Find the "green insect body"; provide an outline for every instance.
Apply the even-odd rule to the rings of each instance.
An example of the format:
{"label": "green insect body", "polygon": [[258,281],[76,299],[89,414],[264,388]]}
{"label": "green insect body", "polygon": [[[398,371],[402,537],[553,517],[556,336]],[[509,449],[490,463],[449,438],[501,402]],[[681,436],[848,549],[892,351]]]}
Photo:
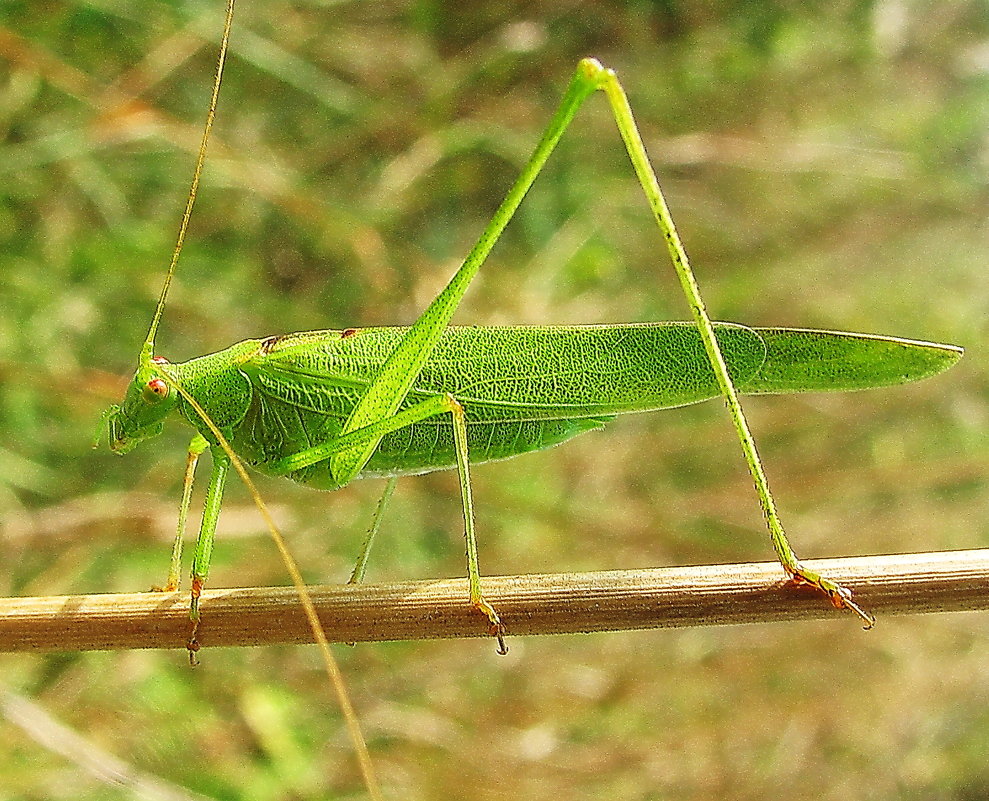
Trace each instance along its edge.
{"label": "green insect body", "polygon": [[[567,326],[447,327],[401,408],[410,408],[428,398],[450,393],[464,406],[469,460],[475,464],[512,457],[555,445],[586,431],[598,429],[616,415],[673,408],[721,395],[695,325],[688,323]],[[184,363],[168,365],[169,374],[200,404],[242,460],[267,474],[282,475],[317,489],[332,490],[346,484],[333,474],[330,457],[289,472],[277,468],[281,461],[340,436],[346,419],[408,329],[389,327],[310,332],[241,342],[225,350]],[[849,390],[903,383],[940,372],[959,358],[953,347],[868,335],[780,328],[755,329],[718,322],[714,328],[737,390],[743,394]],[[436,415],[385,435],[357,478],[410,475],[457,467],[454,431],[449,415]],[[111,415],[112,449],[122,453],[161,430],[161,420],[175,409],[214,446],[216,439],[193,408],[176,394],[155,392],[157,375],[139,370],[123,406]]]}

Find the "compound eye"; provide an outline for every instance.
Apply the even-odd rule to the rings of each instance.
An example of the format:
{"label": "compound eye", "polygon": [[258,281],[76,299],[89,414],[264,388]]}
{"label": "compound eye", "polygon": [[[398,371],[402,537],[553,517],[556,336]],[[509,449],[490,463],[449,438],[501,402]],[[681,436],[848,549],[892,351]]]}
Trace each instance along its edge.
{"label": "compound eye", "polygon": [[166,398],[170,392],[167,384],[162,378],[152,378],[143,390],[143,397],[146,402],[151,403],[156,403]]}

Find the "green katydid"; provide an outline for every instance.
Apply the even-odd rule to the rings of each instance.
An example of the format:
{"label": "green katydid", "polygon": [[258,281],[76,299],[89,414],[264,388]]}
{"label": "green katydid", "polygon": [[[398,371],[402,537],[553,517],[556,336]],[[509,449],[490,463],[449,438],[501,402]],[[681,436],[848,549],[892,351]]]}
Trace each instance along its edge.
{"label": "green katydid", "polygon": [[[156,336],[195,191],[195,182],[180,237],[135,374],[122,404],[108,409],[104,417],[112,450],[122,454],[161,431],[163,419],[174,410],[197,431],[192,441],[168,588],[177,587],[181,534],[189,506],[193,472],[199,456],[209,448],[213,465],[193,564],[191,612],[194,648],[201,590],[206,580],[226,476],[234,456],[263,473],[286,477],[318,489],[336,489],[361,476],[389,476],[387,496],[398,476],[455,468],[459,471],[467,549],[469,603],[482,612],[502,651],[504,623],[481,593],[469,465],[543,449],[602,426],[617,415],[681,406],[720,396],[725,398],[779,558],[788,575],[819,588],[836,606],[851,608],[870,626],[873,619],[855,604],[845,588],[802,567],[786,539],[754,442],[737,399],[739,394],[845,390],[887,386],[931,376],[951,366],[963,353],[958,347],[874,335],[711,323],[616,74],[591,58],[580,62],[558,109],[522,173],[456,274],[410,327],[315,331],[243,341],[219,352],[176,365],[154,355]],[[468,287],[582,103],[599,88],[605,93],[634,169],[668,247],[694,321],[580,326],[449,327],[449,322]],[[371,538],[359,557],[355,578],[362,577]]]}

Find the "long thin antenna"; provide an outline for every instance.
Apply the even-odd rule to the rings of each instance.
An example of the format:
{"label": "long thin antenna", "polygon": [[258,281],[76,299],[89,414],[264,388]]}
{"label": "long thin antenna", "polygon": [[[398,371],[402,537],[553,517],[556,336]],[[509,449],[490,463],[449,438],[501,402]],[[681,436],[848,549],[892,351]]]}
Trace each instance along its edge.
{"label": "long thin antenna", "polygon": [[219,92],[232,24],[235,0],[227,0],[225,19],[209,108],[198,152],[194,173],[177,240],[148,335],[141,352],[141,364],[150,367],[163,377],[195,411],[216,438],[244,482],[265,522],[291,576],[324,662],[324,667],[334,690],[356,753],[358,764],[365,786],[372,801],[383,801],[368,749],[339,667],[333,655],[310,595],[298,567],[256,487],[243,464],[223,434],[201,406],[171,375],[163,365],[153,363],[155,337],[169,289],[185,240],[205,159],[206,151],[217,108]]}
{"label": "long thin antenna", "polygon": [[190,190],[182,217],[176,243],[149,331],[141,352],[141,364],[148,364],[154,355],[155,337],[166,299],[183,247],[196,197],[205,158],[208,143],[216,112],[222,75],[228,49],[229,38],[232,26],[235,0],[227,0],[225,20],[215,72],[213,87],[207,116],[199,148]]}

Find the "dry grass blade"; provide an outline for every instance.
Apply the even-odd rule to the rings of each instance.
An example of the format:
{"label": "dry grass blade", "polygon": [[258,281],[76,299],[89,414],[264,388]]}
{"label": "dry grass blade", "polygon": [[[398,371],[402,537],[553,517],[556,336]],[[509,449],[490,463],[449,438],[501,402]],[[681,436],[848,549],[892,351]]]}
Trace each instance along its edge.
{"label": "dry grass blade", "polygon": [[10,690],[0,688],[0,715],[43,747],[64,757],[107,786],[129,790],[133,797],[153,801],[209,801],[208,797],[174,785],[144,771],[106,751],[48,713],[42,706],[23,696]]}
{"label": "dry grass blade", "polygon": [[[485,578],[485,592],[501,612],[511,635],[550,634],[745,623],[818,618],[847,614],[830,608],[817,593],[785,581],[776,562]],[[188,631],[188,597],[183,593],[137,593],[0,599],[0,651],[95,650],[142,648],[184,648]],[[448,579],[373,585],[334,585],[308,588],[328,639],[341,642],[486,636],[487,622],[467,604],[466,579]],[[862,605],[879,615],[989,609],[989,549],[815,560],[806,563],[851,586]],[[311,642],[313,635],[292,586],[209,590],[203,596],[204,620],[199,639],[204,646],[234,646]]]}

